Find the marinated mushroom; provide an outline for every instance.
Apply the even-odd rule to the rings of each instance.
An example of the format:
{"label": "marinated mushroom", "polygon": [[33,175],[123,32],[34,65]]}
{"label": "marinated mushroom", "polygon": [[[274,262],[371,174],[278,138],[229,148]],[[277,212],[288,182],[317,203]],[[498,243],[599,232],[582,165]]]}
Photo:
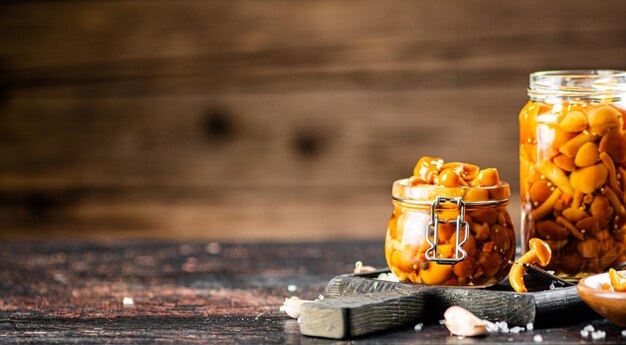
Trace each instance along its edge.
{"label": "marinated mushroom", "polygon": [[530,249],[524,254],[513,264],[509,273],[509,281],[512,288],[516,291],[522,293],[527,291],[524,281],[523,276],[526,270],[523,264],[535,264],[537,263],[541,266],[547,266],[551,259],[552,253],[550,246],[543,240],[536,238],[532,238],[529,242]]}
{"label": "marinated mushroom", "polygon": [[609,270],[610,284],[613,291],[622,292],[626,292],[626,276],[625,276],[621,274],[617,271],[612,268]]}

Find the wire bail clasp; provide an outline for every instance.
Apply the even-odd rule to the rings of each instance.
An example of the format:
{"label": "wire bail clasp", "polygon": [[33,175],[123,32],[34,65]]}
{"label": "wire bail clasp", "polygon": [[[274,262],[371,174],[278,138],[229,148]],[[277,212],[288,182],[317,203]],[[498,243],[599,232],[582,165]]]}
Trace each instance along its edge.
{"label": "wire bail clasp", "polygon": [[[467,242],[469,238],[469,224],[464,220],[465,212],[465,203],[461,197],[443,197],[437,196],[435,200],[431,203],[431,219],[426,225],[425,229],[426,241],[430,244],[430,248],[425,253],[425,259],[441,264],[453,264],[462,261],[467,257],[467,253],[461,246]],[[456,237],[455,254],[453,258],[445,258],[437,257],[438,236],[439,228],[439,224],[456,224]],[[455,220],[440,220],[436,213],[437,207],[447,203],[456,204],[459,210],[459,214]],[[462,241],[460,241],[461,229],[465,228],[465,233]],[[430,236],[433,236],[432,241]]]}

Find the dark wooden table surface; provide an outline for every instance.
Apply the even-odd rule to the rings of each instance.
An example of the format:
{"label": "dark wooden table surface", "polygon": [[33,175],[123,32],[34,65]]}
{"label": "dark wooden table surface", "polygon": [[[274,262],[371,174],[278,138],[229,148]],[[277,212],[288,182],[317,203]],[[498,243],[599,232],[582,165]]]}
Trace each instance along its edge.
{"label": "dark wooden table surface", "polygon": [[[374,242],[342,243],[258,244],[232,244],[201,242],[49,242],[12,242],[0,244],[0,343],[242,343],[337,344],[335,341],[300,336],[298,323],[278,310],[284,298],[293,295],[303,298],[316,298],[332,276],[351,271],[356,260],[380,267],[384,266],[382,243]],[[541,334],[544,343],[626,343],[620,329],[603,320],[589,322],[607,333],[605,341],[594,341],[582,338],[579,332],[587,323],[514,334],[494,334],[478,339],[453,337],[439,324],[425,325],[423,330],[418,332],[411,327],[357,339],[351,343],[367,344],[383,342],[389,344],[442,343],[534,343],[533,335]]]}

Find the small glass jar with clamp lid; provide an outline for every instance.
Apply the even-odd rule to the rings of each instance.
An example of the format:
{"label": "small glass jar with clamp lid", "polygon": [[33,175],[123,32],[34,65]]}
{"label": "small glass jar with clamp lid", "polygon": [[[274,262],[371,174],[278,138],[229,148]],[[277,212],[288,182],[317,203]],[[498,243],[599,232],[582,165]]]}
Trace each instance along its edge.
{"label": "small glass jar with clamp lid", "polygon": [[385,244],[386,261],[391,270],[402,282],[435,285],[486,287],[496,284],[507,275],[509,268],[509,260],[513,260],[515,255],[515,233],[507,208],[511,191],[508,183],[502,182],[497,185],[488,187],[461,187],[453,188],[430,185],[411,186],[409,179],[402,179],[394,182],[392,191],[394,210],[388,225]]}

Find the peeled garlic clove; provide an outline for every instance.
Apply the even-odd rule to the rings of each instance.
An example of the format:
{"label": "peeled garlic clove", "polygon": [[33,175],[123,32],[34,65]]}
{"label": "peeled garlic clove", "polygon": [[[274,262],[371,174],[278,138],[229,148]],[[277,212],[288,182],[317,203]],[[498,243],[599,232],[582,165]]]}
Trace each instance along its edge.
{"label": "peeled garlic clove", "polygon": [[595,165],[583,168],[572,172],[569,178],[569,182],[574,189],[585,194],[593,193],[597,189],[605,183],[608,176],[608,169],[601,163]]}
{"label": "peeled garlic clove", "polygon": [[626,137],[625,137],[617,131],[610,131],[603,136],[600,142],[599,149],[600,152],[607,152],[614,162],[622,162],[626,161]]}
{"label": "peeled garlic clove", "polygon": [[314,301],[310,300],[303,300],[296,297],[292,297],[290,298],[286,298],[283,304],[283,310],[291,317],[296,319],[300,317],[302,309],[302,305],[307,303],[311,303]]}
{"label": "peeled garlic clove", "polygon": [[599,158],[599,152],[598,147],[594,142],[589,142],[582,145],[576,154],[574,161],[575,165],[579,167],[585,167],[590,166],[598,162]]}
{"label": "peeled garlic clove", "polygon": [[593,109],[589,110],[588,123],[589,121],[589,128],[592,133],[600,135],[603,135],[610,130],[614,130],[619,129],[620,125],[619,120],[621,113],[616,109],[610,106],[606,105]]}
{"label": "peeled garlic clove", "polygon": [[582,112],[578,111],[571,111],[564,116],[560,123],[560,127],[565,131],[570,132],[578,132],[582,131],[587,128],[588,124],[587,118]]}
{"label": "peeled garlic clove", "polygon": [[489,322],[481,319],[474,315],[474,314],[463,308],[458,306],[452,306],[445,311],[444,316],[444,323],[451,333],[458,336],[478,336],[488,334],[487,327]]}

